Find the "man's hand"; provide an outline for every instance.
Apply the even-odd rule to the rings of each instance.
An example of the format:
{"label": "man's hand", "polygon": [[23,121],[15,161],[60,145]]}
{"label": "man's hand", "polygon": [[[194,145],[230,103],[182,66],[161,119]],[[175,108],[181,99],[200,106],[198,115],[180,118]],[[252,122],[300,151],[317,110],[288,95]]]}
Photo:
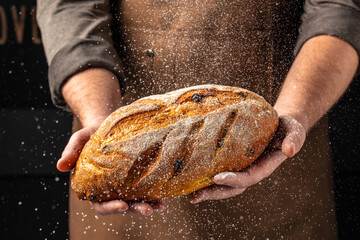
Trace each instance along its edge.
{"label": "man's hand", "polygon": [[[57,165],[58,170],[65,172],[73,169],[80,154],[84,146],[90,137],[110,113],[122,106],[119,84],[115,75],[104,69],[93,69],[88,69],[73,76],[64,85],[62,90],[65,100],[73,112],[80,120],[84,128],[74,133],[70,139],[62,154],[62,156]],[[143,202],[138,202],[130,203],[119,200],[96,202],[89,202],[97,212],[103,215],[118,214],[122,214],[131,215],[135,214],[150,215],[155,211],[160,212],[166,210],[166,205],[162,202],[147,203]]]}
{"label": "man's hand", "polygon": [[189,196],[189,200],[193,203],[213,199],[222,199],[231,197],[240,194],[248,187],[257,183],[271,174],[286,158],[291,157],[301,149],[305,139],[306,133],[329,109],[340,97],[344,92],[350,83],[356,71],[359,61],[357,51],[348,43],[336,37],[321,35],[310,39],[304,44],[296,58],[289,72],[283,85],[274,107],[280,116],[280,124],[276,135],[268,149],[257,159],[253,165],[241,172],[235,173],[220,173],[214,177],[214,182],[217,184],[210,187],[196,192]]}
{"label": "man's hand", "polygon": [[207,200],[216,200],[229,198],[242,193],[249,187],[259,182],[272,174],[279,165],[286,159],[295,155],[302,148],[306,136],[306,132],[303,126],[293,118],[288,116],[279,116],[279,126],[277,131],[264,153],[248,168],[241,172],[225,172],[215,175],[214,180],[215,185],[209,187],[195,192],[189,196],[189,201],[192,203],[196,203]]}
{"label": "man's hand", "polygon": [[57,169],[62,172],[64,172],[71,171],[74,167],[79,156],[83,148],[86,143],[90,138],[91,134],[94,133],[98,126],[89,126],[78,131],[73,134],[70,139],[62,153],[61,157],[57,163]]}
{"label": "man's hand", "polygon": [[[119,200],[112,200],[114,201],[96,202],[89,202],[97,212],[103,215],[107,215],[119,213],[120,214],[132,215],[136,214],[149,215],[153,214],[153,212],[161,212],[166,209],[166,205],[162,202],[147,203],[139,202],[129,203]],[[78,131],[73,134],[63,152],[60,160],[58,161],[57,166],[58,170],[63,171],[61,172],[71,171],[74,167],[79,156],[85,144],[89,139],[91,135],[98,127],[97,125],[86,127]]]}

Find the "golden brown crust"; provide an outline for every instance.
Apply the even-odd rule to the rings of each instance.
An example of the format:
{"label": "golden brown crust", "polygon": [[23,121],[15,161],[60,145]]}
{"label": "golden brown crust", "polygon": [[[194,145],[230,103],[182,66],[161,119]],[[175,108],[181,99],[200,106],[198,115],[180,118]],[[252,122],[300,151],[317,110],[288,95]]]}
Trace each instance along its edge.
{"label": "golden brown crust", "polygon": [[224,171],[239,171],[250,165],[265,149],[277,128],[278,118],[276,111],[261,97],[250,91],[239,88],[214,85],[203,85],[175,91],[162,95],[154,95],[139,100],[130,105],[120,108],[107,118],[86,144],[77,162],[71,182],[71,186],[80,198],[98,201],[116,199],[122,199],[127,201],[140,200],[150,201],[187,194],[212,184],[212,179],[215,174]]}

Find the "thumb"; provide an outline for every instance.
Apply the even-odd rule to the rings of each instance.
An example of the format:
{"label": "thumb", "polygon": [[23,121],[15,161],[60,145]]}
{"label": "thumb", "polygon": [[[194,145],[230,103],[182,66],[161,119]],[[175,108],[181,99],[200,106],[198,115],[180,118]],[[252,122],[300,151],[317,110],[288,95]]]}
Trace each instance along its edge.
{"label": "thumb", "polygon": [[62,172],[64,172],[71,171],[75,164],[83,148],[86,143],[90,138],[91,134],[93,133],[95,129],[91,128],[84,128],[74,133],[69,140],[69,141],[64,150],[62,153],[62,157],[58,160],[57,165],[57,169]]}
{"label": "thumb", "polygon": [[303,145],[306,137],[306,132],[303,126],[298,122],[294,119],[287,119],[289,120],[286,127],[287,129],[287,133],[285,138],[282,143],[281,148],[283,153],[288,157],[292,157],[298,152],[299,152]]}

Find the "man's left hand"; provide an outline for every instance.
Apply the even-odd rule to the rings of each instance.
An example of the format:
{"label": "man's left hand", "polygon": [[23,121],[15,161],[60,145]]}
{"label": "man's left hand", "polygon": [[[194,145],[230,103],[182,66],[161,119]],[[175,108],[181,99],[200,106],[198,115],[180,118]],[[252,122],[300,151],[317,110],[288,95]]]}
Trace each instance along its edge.
{"label": "man's left hand", "polygon": [[251,166],[240,172],[223,172],[214,176],[214,182],[215,184],[207,188],[196,191],[189,196],[189,201],[192,203],[198,203],[207,200],[217,200],[229,198],[240,194],[246,190],[246,188],[258,183],[272,174],[279,165],[286,159],[295,155],[302,147],[306,137],[306,133],[305,129],[298,121],[291,117],[282,115],[284,116],[279,116],[279,125],[278,129],[266,150],[264,152]]}

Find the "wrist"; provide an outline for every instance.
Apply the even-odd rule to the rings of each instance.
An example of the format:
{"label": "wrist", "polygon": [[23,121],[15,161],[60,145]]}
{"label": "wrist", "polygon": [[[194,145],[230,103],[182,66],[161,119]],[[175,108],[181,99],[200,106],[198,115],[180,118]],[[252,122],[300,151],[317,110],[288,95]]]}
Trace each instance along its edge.
{"label": "wrist", "polygon": [[65,100],[72,111],[79,119],[83,127],[100,125],[104,121],[106,117],[118,108],[122,106],[122,102],[120,88],[117,78],[113,73],[105,69],[95,68],[88,69],[76,74],[70,78],[68,80],[64,85],[62,91]]}
{"label": "wrist", "polygon": [[298,109],[281,107],[282,106],[275,105],[274,108],[277,112],[279,116],[288,116],[294,119],[301,124],[304,128],[307,133],[309,131],[311,127],[309,122],[310,122],[306,114],[302,113],[304,112]]}
{"label": "wrist", "polygon": [[78,115],[78,117],[80,121],[82,126],[85,127],[97,127],[101,125],[101,123],[112,113],[100,115],[95,115],[95,112],[94,115],[90,116],[91,115],[82,118],[82,120]]}

